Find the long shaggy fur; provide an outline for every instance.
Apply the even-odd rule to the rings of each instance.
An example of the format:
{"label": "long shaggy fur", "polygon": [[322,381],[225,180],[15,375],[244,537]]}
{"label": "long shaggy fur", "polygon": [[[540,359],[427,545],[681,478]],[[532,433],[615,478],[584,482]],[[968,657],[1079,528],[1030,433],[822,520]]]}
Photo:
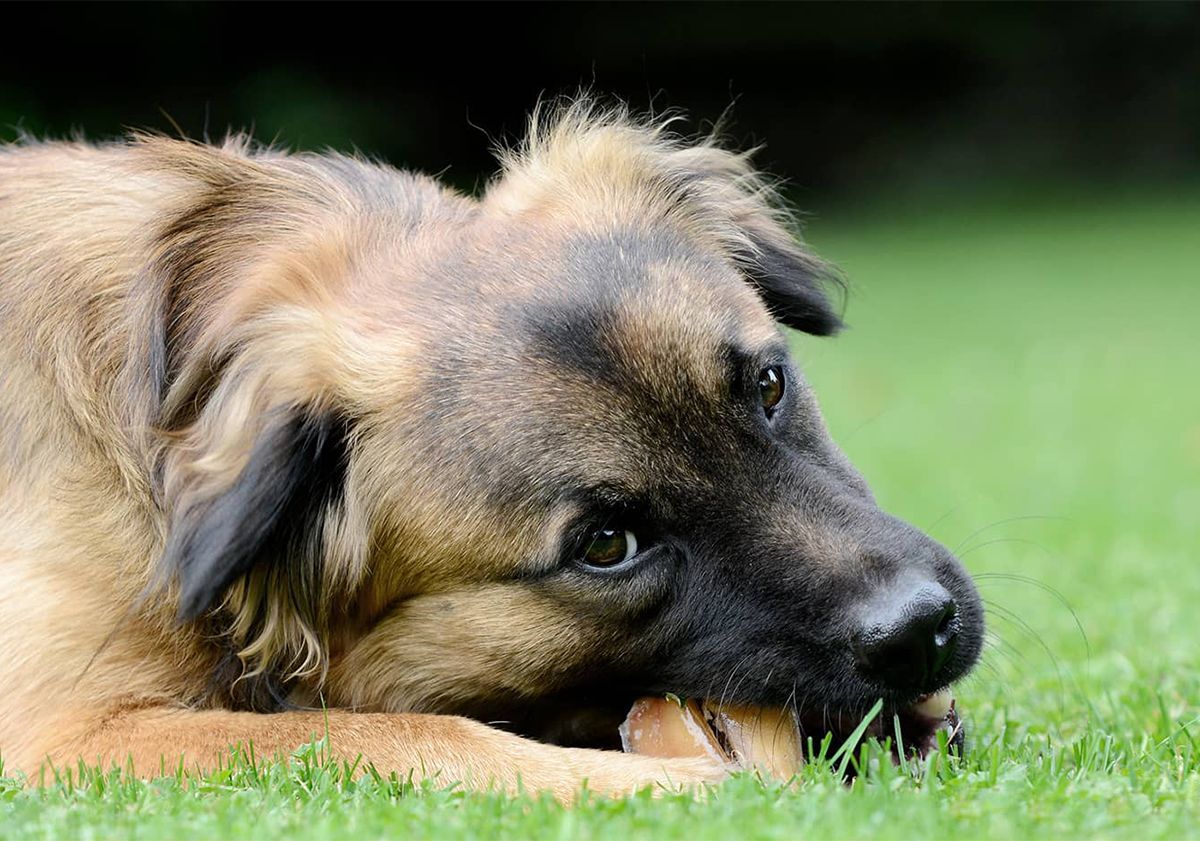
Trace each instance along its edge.
{"label": "long shaggy fur", "polygon": [[[504,344],[485,345],[503,318],[487,301],[534,294],[527,274],[484,279],[470,302],[450,291],[457,278],[479,270],[499,246],[550,254],[557,245],[531,236],[663,226],[710,258],[742,270],[778,318],[824,334],[839,326],[820,290],[832,273],[795,240],[787,213],[747,156],[728,151],[711,138],[689,143],[658,123],[579,101],[536,111],[524,142],[500,153],[501,171],[478,200],[454,193],[430,179],[343,155],[287,154],[236,136],[217,146],[147,135],[108,144],[25,141],[0,149],[0,639],[7,653],[0,667],[0,748],[11,765],[33,769],[42,759],[169,749],[184,730],[160,730],[163,712],[113,725],[131,710],[258,710],[332,703],[391,712],[433,708],[474,679],[517,694],[530,691],[519,669],[502,681],[467,625],[431,640],[387,630],[461,603],[428,595],[470,584],[496,633],[512,637],[511,661],[546,671],[557,654],[538,648],[552,607],[482,597],[507,557],[536,555],[541,524],[519,505],[500,510],[464,467],[447,466],[423,430],[440,411],[430,384],[440,347],[478,330],[482,353],[502,353]],[[495,423],[482,407],[442,447],[464,448]],[[244,719],[210,719],[225,739],[256,732]],[[458,672],[440,672],[424,652],[454,647]],[[283,743],[304,728],[278,730]]]}

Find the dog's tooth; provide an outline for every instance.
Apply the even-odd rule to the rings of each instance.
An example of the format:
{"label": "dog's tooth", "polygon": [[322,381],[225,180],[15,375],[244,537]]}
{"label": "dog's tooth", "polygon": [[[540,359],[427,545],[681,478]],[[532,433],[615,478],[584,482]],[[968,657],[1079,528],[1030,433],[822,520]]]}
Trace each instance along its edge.
{"label": "dog's tooth", "polygon": [[948,688],[931,694],[924,697],[910,708],[911,712],[933,719],[944,719],[949,713],[953,704],[953,695]]}

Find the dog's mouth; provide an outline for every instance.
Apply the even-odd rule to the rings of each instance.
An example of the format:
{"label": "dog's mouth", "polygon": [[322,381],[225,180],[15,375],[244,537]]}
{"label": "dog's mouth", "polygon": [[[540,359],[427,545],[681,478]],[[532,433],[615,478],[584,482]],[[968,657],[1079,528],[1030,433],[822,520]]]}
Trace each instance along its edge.
{"label": "dog's mouth", "polygon": [[[870,739],[888,743],[894,761],[928,757],[943,745],[960,756],[965,748],[965,728],[950,688],[920,696],[910,703],[865,705],[851,710],[832,707],[778,707],[726,704],[711,700],[681,699],[671,695],[644,696],[635,700],[614,697],[599,703],[593,694],[589,700],[561,698],[556,702],[523,705],[521,713],[498,720],[493,715],[477,716],[490,723],[541,741],[564,746],[617,750],[667,758],[705,758],[734,769],[754,770],[786,780],[813,758],[829,759],[855,752],[860,741]],[[849,777],[856,773],[854,761],[837,763]]]}
{"label": "dog's mouth", "polygon": [[[909,705],[884,709],[882,703],[865,716],[827,710],[801,710],[725,705],[710,701],[682,700],[673,697],[645,697],[636,701],[618,731],[625,751],[663,757],[703,757],[739,769],[756,770],[784,780],[796,773],[809,758],[834,756],[856,746],[848,743],[870,738],[890,742],[893,759],[925,758],[943,744],[961,754],[966,734],[951,691],[947,689],[921,696]],[[853,772],[850,762],[842,766]]]}

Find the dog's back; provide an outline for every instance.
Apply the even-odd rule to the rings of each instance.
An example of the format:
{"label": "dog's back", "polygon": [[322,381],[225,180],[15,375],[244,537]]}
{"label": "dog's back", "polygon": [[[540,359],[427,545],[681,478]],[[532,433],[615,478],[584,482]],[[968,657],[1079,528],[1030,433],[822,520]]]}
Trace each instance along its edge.
{"label": "dog's back", "polygon": [[[28,758],[24,752],[71,736],[69,697],[83,707],[105,688],[89,687],[84,670],[128,610],[146,578],[145,560],[153,538],[149,493],[129,443],[112,434],[121,428],[117,395],[131,374],[123,359],[131,320],[123,315],[149,230],[173,192],[151,175],[137,173],[125,149],[97,149],[82,144],[50,143],[8,148],[0,153],[0,410],[0,642],[7,655],[0,660],[0,680],[8,688],[0,699],[0,720],[6,761],[19,767]],[[153,668],[154,652],[124,649],[122,640],[104,655],[123,662],[122,677],[134,689]]]}

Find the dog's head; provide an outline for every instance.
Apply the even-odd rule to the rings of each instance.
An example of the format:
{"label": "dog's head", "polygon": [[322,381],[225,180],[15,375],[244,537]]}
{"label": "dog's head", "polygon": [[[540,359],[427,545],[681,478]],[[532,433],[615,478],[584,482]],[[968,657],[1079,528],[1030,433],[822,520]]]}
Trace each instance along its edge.
{"label": "dog's head", "polygon": [[[251,667],[310,686],[323,679],[326,700],[371,709],[463,712],[561,742],[603,743],[634,696],[655,692],[824,710],[861,710],[880,697],[897,708],[966,674],[981,650],[983,612],[970,579],[950,552],[916,529],[884,513],[830,437],[780,325],[823,336],[841,326],[826,293],[830,273],[789,234],[770,192],[745,159],[711,143],[687,144],[655,127],[578,106],[534,127],[522,148],[506,156],[503,173],[479,202],[441,194],[427,183],[349,161],[220,158],[230,181],[209,173],[212,197],[164,234],[158,269],[164,280],[163,426],[176,429],[162,456],[165,497],[171,516],[165,563],[179,581],[183,616],[218,621]],[[245,258],[266,225],[275,247]]]}

